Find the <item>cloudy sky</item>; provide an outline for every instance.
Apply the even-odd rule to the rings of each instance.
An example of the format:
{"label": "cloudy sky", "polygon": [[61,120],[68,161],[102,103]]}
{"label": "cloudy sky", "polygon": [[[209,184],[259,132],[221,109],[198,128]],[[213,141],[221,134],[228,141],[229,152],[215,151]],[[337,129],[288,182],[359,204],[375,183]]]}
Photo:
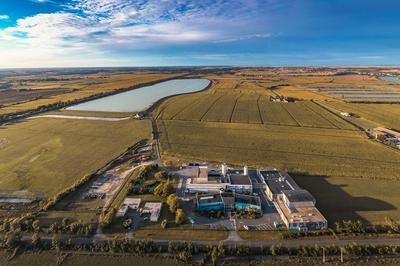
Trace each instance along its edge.
{"label": "cloudy sky", "polygon": [[0,0],[0,68],[17,67],[107,66],[155,66],[178,65],[379,65],[400,63],[400,1],[394,0],[195,0]]}

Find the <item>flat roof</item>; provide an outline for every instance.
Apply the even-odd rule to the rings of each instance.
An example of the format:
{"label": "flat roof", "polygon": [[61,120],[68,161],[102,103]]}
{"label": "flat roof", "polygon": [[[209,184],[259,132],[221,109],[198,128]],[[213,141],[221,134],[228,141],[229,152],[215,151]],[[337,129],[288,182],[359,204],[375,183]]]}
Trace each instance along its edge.
{"label": "flat roof", "polygon": [[252,184],[249,175],[237,174],[231,174],[230,176],[230,180],[232,185],[250,185]]}
{"label": "flat roof", "polygon": [[305,202],[310,201],[315,202],[315,198],[306,190],[302,189],[297,189],[299,190],[283,190],[282,192],[290,202]]}
{"label": "flat roof", "polygon": [[261,170],[260,173],[265,180],[269,179],[273,179],[281,177],[281,175],[279,171],[275,169],[264,169],[266,170]]}
{"label": "flat roof", "polygon": [[235,194],[235,201],[238,202],[250,204],[261,206],[261,201],[259,196],[255,196],[240,194]]}
{"label": "flat roof", "polygon": [[301,188],[295,183],[295,182],[288,174],[284,173],[279,173],[279,177],[270,179],[265,179],[265,181],[268,187],[273,194],[280,194],[285,190],[297,190]]}
{"label": "flat roof", "polygon": [[205,195],[199,196],[197,197],[198,203],[199,204],[207,204],[214,203],[223,202],[223,200],[220,194],[213,194],[211,195]]}
{"label": "flat roof", "polygon": [[300,223],[319,222],[319,223],[323,222],[326,223],[327,221],[325,218],[319,211],[316,207],[295,208],[291,209],[287,208],[287,207],[279,198],[276,202],[279,208],[282,212],[283,214],[289,222]]}

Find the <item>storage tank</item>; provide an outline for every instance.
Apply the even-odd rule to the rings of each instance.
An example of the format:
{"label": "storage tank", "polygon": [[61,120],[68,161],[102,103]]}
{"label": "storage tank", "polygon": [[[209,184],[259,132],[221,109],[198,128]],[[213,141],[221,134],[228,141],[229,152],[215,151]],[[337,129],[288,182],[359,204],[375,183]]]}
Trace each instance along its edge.
{"label": "storage tank", "polygon": [[248,175],[248,167],[246,166],[244,166],[244,173],[242,174],[247,175]]}

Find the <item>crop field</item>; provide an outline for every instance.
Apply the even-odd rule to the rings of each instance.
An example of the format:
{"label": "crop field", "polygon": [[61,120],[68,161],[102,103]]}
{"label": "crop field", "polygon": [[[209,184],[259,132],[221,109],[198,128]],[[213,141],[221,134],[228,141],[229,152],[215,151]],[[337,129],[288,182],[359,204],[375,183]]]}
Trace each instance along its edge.
{"label": "crop field", "polygon": [[44,89],[40,90],[27,90],[23,91],[17,90],[1,90],[0,93],[0,106],[4,106],[12,104],[19,103],[17,102],[29,101],[45,97],[48,97],[66,93],[71,92],[71,90],[65,89]]}
{"label": "crop field", "polygon": [[[346,130],[253,124],[173,121],[159,120],[158,124],[161,135],[161,147],[163,160],[168,161],[181,160],[192,160],[222,162],[239,165],[245,164],[256,167],[275,167],[294,174],[300,185],[310,190],[314,194],[324,213],[328,213],[335,202],[332,198],[341,197],[344,189],[349,195],[348,200],[354,197],[361,199],[366,198],[372,198],[344,204],[335,204],[335,209],[328,218],[332,221],[353,217],[373,222],[383,221],[385,215],[392,217],[400,217],[399,203],[395,196],[400,188],[400,167],[398,163],[400,156],[399,152],[378,143],[372,142],[359,132]],[[362,202],[381,204],[387,207],[380,212],[379,207],[369,206],[362,207]],[[325,185],[326,189],[321,186],[327,181],[337,185]],[[315,180],[315,187],[311,183],[306,183],[307,180]],[[380,197],[381,192],[385,190],[385,196]],[[387,206],[383,202],[389,202]],[[343,209],[343,215],[339,214]]]}
{"label": "crop field", "polygon": [[218,100],[220,98],[224,95],[220,93],[215,93],[217,94],[205,94],[198,98],[186,107],[174,117],[174,119],[181,120],[189,120],[200,121],[214,105]]}
{"label": "crop field", "polygon": [[[109,73],[101,75],[100,74],[90,75],[80,75],[58,80],[31,80],[25,77],[14,77],[10,78],[10,81],[13,85],[15,89],[22,89],[37,90],[36,94],[40,94],[40,90],[44,89],[48,91],[53,90],[57,91],[62,90],[68,93],[50,95],[37,99],[32,99],[27,97],[18,99],[22,102],[14,105],[0,108],[0,114],[5,114],[27,110],[34,109],[40,106],[60,102],[66,102],[91,96],[100,93],[105,93],[114,91],[118,89],[127,88],[137,85],[177,76],[177,74],[143,73]],[[20,78],[24,82],[19,82]]]}
{"label": "crop field", "polygon": [[313,92],[313,91],[305,89],[302,89],[298,87],[290,86],[277,86],[277,87],[273,89],[273,92],[278,95],[287,97],[291,97],[304,100],[317,100],[321,101],[331,98],[322,94]]}
{"label": "crop field", "polygon": [[295,121],[290,113],[284,108],[282,103],[275,102],[271,102],[265,97],[261,97],[259,101],[259,106],[262,119],[262,120],[265,124],[288,125],[295,126],[299,126],[299,124]]}
{"label": "crop field", "polygon": [[226,93],[223,97],[222,97],[217,100],[217,101],[204,117],[202,121],[221,122],[227,122],[231,121],[231,117],[237,101],[241,94]]}
{"label": "crop field", "polygon": [[383,145],[370,141],[362,134],[356,131],[349,131],[334,129],[310,128],[253,124],[188,122],[171,120],[158,122],[161,133],[161,141],[163,153],[167,156],[179,155],[184,158],[196,158],[204,160],[224,161],[240,165],[244,163],[255,166],[262,166],[266,164],[292,172],[307,172],[316,174],[350,176],[370,178],[400,178],[399,166],[397,162],[400,158],[400,153]]}
{"label": "crop field", "polygon": [[302,101],[294,103],[287,103],[271,102],[268,96],[252,93],[227,93],[214,92],[210,93],[199,93],[179,96],[169,99],[155,111],[157,119],[193,121],[225,122],[238,123],[271,124],[294,126],[341,129],[354,129],[351,125],[335,115],[327,111],[311,101]]}
{"label": "crop field", "polygon": [[396,104],[376,104],[354,103],[332,102],[328,102],[327,105],[344,112],[350,112],[355,114],[365,119],[369,120],[386,127],[400,130],[400,105]]}
{"label": "crop field", "polygon": [[151,127],[149,121],[128,120],[117,122],[97,121],[62,119],[41,118],[23,121],[16,124],[0,127],[0,190],[27,190],[33,192],[42,192],[46,196],[51,196],[66,188],[84,176],[98,169],[140,140],[151,137]]}
{"label": "crop field", "polygon": [[243,94],[237,101],[234,109],[232,114],[232,118],[231,122],[246,123],[261,123],[260,113],[258,105],[258,101],[261,96],[257,95],[253,95],[251,94],[249,95]]}

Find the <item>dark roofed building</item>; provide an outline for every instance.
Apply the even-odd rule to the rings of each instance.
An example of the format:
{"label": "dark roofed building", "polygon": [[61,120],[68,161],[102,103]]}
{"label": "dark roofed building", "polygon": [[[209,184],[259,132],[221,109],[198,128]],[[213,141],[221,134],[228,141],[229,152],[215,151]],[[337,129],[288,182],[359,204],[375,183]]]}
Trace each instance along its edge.
{"label": "dark roofed building", "polygon": [[251,180],[249,176],[250,175],[236,174],[231,174],[230,176],[230,180],[232,185],[251,185]]}
{"label": "dark roofed building", "polygon": [[264,178],[266,185],[266,193],[268,197],[271,201],[276,200],[277,196],[283,192],[281,191],[288,190],[295,190],[300,189],[300,188],[291,177],[287,174],[283,173],[278,173],[280,174],[275,176],[277,177],[266,179]]}
{"label": "dark roofed building", "polygon": [[234,173],[236,174],[229,174],[229,179],[230,181],[228,187],[227,185],[227,190],[230,191],[238,193],[252,193],[253,189],[252,183],[249,175],[242,174],[238,174]]}

